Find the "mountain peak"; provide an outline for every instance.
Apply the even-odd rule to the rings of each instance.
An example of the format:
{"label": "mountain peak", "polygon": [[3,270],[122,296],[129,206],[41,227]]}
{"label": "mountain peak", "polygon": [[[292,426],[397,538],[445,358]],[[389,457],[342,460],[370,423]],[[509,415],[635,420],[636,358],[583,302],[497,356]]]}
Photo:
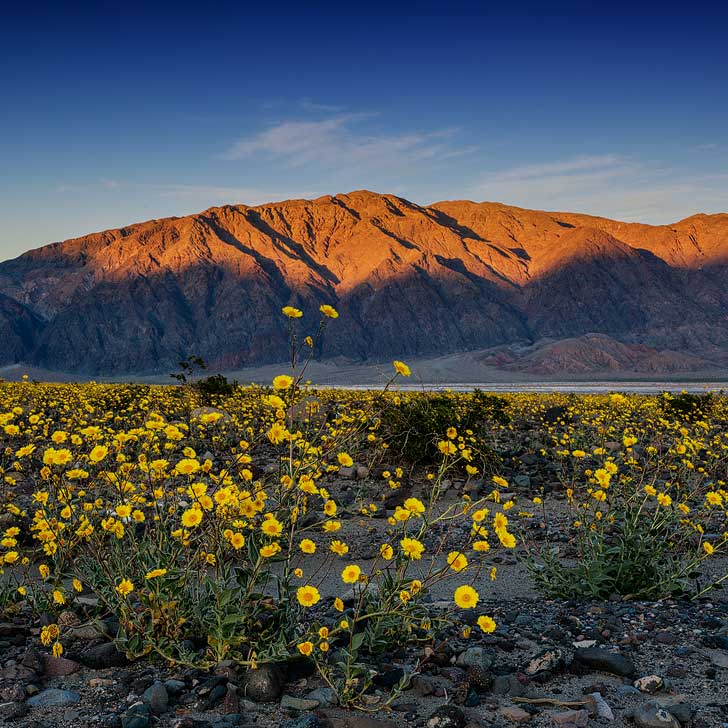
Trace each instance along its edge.
{"label": "mountain peak", "polygon": [[596,332],[630,342],[687,351],[695,347],[712,350],[728,346],[728,298],[722,282],[728,265],[728,215],[696,215],[669,226],[648,226],[573,213],[530,210],[494,202],[445,201],[422,207],[396,195],[359,191],[257,205],[221,205],[193,215],[152,220],[48,245],[0,265],[0,335],[12,343],[0,364],[21,361],[66,371],[113,372],[163,371],[193,353],[218,366],[232,367],[280,360],[286,356],[286,330],[279,308],[290,303],[315,313],[321,303],[335,304],[343,316],[324,341],[321,355],[356,359],[438,355],[550,338],[577,337]]}

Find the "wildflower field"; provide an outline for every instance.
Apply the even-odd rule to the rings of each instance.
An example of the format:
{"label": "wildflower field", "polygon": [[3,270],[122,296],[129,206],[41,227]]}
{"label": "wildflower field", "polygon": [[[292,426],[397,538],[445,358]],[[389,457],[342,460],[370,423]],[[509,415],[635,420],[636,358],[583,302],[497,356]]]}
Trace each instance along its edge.
{"label": "wildflower field", "polygon": [[[157,665],[176,674],[221,675],[238,691],[237,700],[277,701],[290,674],[304,674],[342,708],[382,711],[392,707],[422,676],[458,663],[461,653],[506,639],[515,615],[490,597],[504,566],[518,569],[544,604],[655,601],[701,604],[718,593],[726,577],[728,542],[728,399],[721,395],[571,395],[399,392],[396,384],[411,374],[405,362],[393,362],[392,379],[378,392],[318,390],[305,384],[306,358],[318,341],[299,332],[298,311],[288,308],[292,334],[292,364],[267,386],[223,387],[32,383],[0,384],[0,620],[13,646],[35,650],[52,676],[59,665],[84,664],[85,651],[112,644],[120,665]],[[459,703],[488,692],[493,681],[472,679]],[[140,703],[140,721],[159,717],[148,700]],[[25,695],[6,700],[21,720]],[[262,695],[261,676],[279,685]],[[13,683],[6,664],[0,689]],[[323,306],[323,323],[336,316]]]}

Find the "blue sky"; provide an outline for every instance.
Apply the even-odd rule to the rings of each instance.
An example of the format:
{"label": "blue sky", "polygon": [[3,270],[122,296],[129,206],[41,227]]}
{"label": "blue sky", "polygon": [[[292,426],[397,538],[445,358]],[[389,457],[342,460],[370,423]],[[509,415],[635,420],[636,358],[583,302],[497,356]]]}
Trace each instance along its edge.
{"label": "blue sky", "polygon": [[36,4],[31,14],[18,3],[2,3],[0,34],[0,260],[45,243],[150,218],[192,213],[223,202],[255,204],[292,197],[309,197],[364,188],[394,193],[423,204],[443,199],[495,200],[528,207],[579,211],[653,223],[668,223],[696,212],[728,211],[728,54],[725,17],[694,3],[680,13],[637,5],[592,9],[581,3],[493,8],[485,3],[337,4],[275,5],[269,10],[240,2],[146,7],[129,2],[122,5]]}

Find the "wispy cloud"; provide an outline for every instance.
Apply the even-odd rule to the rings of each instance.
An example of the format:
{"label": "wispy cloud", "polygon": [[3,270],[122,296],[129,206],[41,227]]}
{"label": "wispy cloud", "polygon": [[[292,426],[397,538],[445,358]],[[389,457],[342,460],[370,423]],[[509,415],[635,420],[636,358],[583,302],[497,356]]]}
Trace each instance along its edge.
{"label": "wispy cloud", "polygon": [[515,166],[483,175],[474,187],[472,196],[478,199],[496,200],[527,207],[557,210],[579,211],[621,219],[657,223],[667,223],[700,211],[715,212],[726,210],[728,195],[728,175],[680,175],[665,167],[637,161],[619,154],[584,155],[545,163]]}
{"label": "wispy cloud", "polygon": [[239,160],[259,156],[283,162],[292,167],[299,167],[310,164],[333,168],[355,165],[362,167],[391,167],[426,160],[450,158],[468,150],[455,148],[452,142],[457,130],[447,129],[425,132],[420,131],[395,134],[368,133],[361,128],[362,123],[379,116],[372,112],[342,113],[316,120],[291,120],[277,123],[254,135],[238,140],[222,156],[229,160]]}

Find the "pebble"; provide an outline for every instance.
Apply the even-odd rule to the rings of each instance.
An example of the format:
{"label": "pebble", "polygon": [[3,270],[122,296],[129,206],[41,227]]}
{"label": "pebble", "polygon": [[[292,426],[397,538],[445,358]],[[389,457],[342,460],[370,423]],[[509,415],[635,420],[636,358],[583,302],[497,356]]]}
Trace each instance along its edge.
{"label": "pebble", "polygon": [[680,723],[673,715],[664,708],[654,705],[649,704],[640,706],[633,712],[633,719],[636,725],[640,728],[680,728]]}
{"label": "pebble", "polygon": [[606,672],[622,676],[629,676],[633,674],[635,670],[634,664],[631,659],[623,655],[604,649],[596,647],[576,649],[574,657],[575,662],[592,669]]}
{"label": "pebble", "polygon": [[313,710],[319,706],[319,701],[312,699],[300,698],[288,695],[283,695],[280,701],[280,706],[285,709],[289,709],[301,712]]}
{"label": "pebble", "polygon": [[73,705],[80,703],[81,699],[80,695],[74,691],[55,688],[49,688],[28,699],[28,704],[33,707],[57,707]]}
{"label": "pebble", "polygon": [[151,686],[143,692],[142,699],[154,714],[160,715],[168,711],[169,698],[167,690],[164,684],[156,680]]}
{"label": "pebble", "polygon": [[256,702],[261,703],[273,702],[279,699],[283,689],[283,677],[281,669],[278,666],[270,664],[264,664],[253,670],[248,670],[243,674],[241,682],[241,689],[242,695]]}
{"label": "pebble", "polygon": [[615,718],[612,709],[599,692],[593,692],[588,695],[594,700],[594,706],[597,717],[604,719],[608,721],[613,721]]}
{"label": "pebble", "polygon": [[530,713],[519,707],[515,706],[507,706],[499,708],[499,714],[507,720],[516,723],[525,723],[530,722],[532,717]]}
{"label": "pebble", "polygon": [[130,706],[124,713],[121,718],[121,722],[122,728],[148,728],[151,724],[151,717],[149,709],[145,703],[141,702],[137,702]]}
{"label": "pebble", "polygon": [[634,683],[634,687],[638,689],[641,692],[651,694],[656,693],[664,687],[664,681],[659,675],[649,675],[637,679]]}
{"label": "pebble", "polygon": [[589,712],[581,708],[581,710],[568,710],[551,715],[552,720],[559,725],[570,726],[576,726],[579,728],[584,728],[587,726],[589,719]]}
{"label": "pebble", "polygon": [[463,728],[466,724],[466,718],[462,710],[456,706],[450,705],[442,705],[433,712],[427,720],[426,724],[427,728]]}

